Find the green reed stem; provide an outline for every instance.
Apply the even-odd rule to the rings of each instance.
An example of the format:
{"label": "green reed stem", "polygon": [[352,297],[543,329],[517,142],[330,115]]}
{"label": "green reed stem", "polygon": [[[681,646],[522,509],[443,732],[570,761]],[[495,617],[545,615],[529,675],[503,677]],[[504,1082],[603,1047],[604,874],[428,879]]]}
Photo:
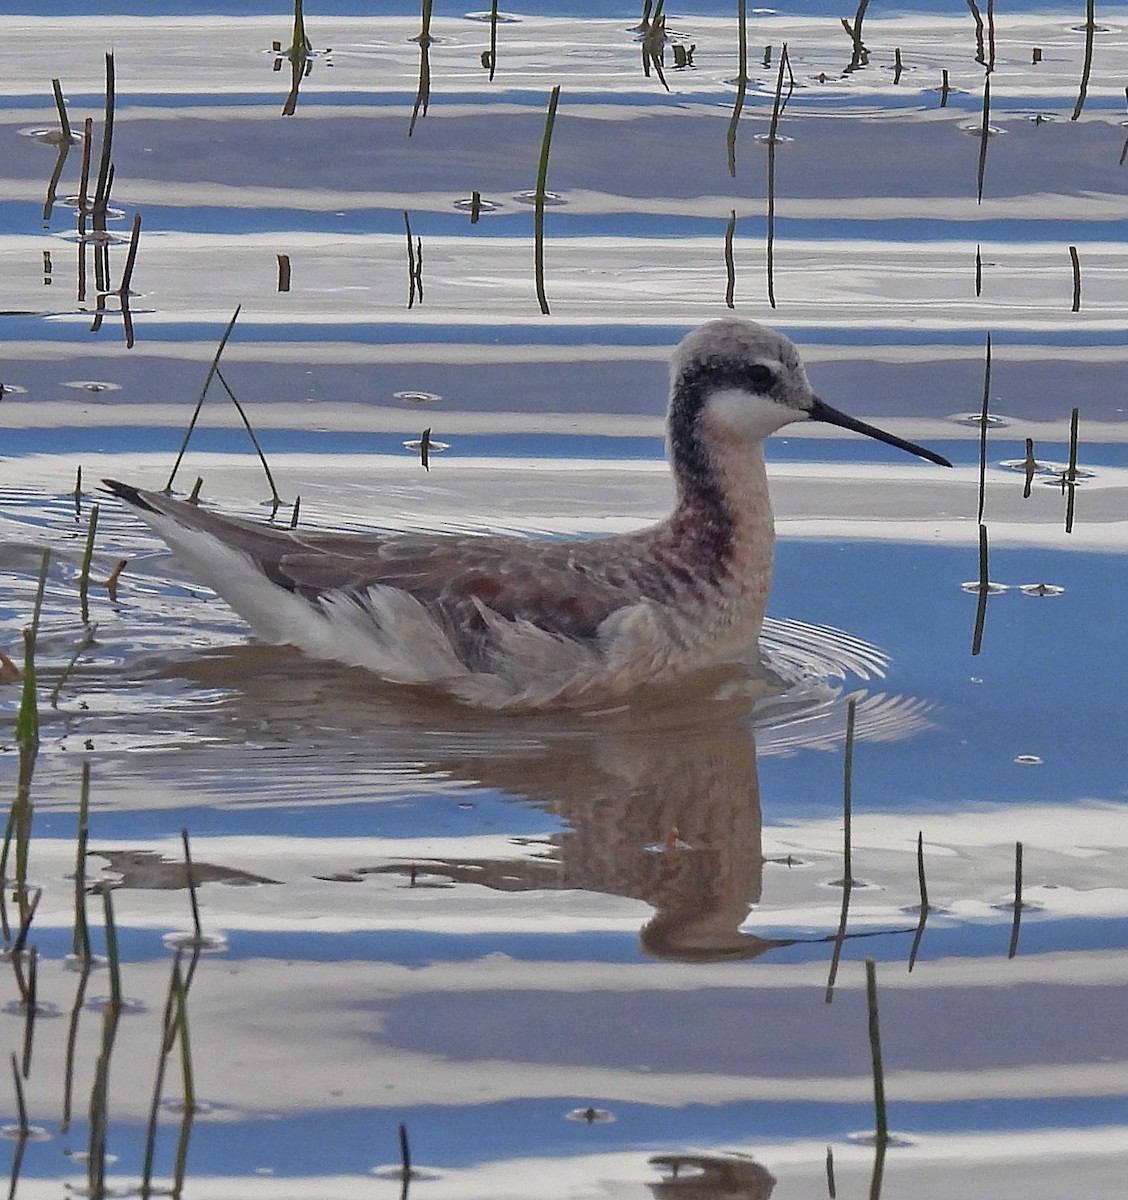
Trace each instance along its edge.
{"label": "green reed stem", "polygon": [[990,116],[990,75],[985,75],[981,118],[980,145],[977,172],[977,203],[982,203],[987,155],[990,132],[989,120]]}
{"label": "green reed stem", "polygon": [[91,945],[86,903],[86,864],[89,827],[90,763],[85,760],[82,765],[74,879],[74,927],[72,939],[72,951],[76,958],[80,956],[85,963],[91,960]]}
{"label": "green reed stem", "polygon": [[878,1002],[875,959],[867,956],[865,960],[869,1041],[870,1040],[875,1112],[875,1138],[880,1147],[888,1142],[888,1132],[878,1008]]}
{"label": "green reed stem", "polygon": [[175,462],[165,487],[166,494],[171,493],[175,478],[187,449],[190,438],[198,420],[209,386],[218,369],[220,357],[233,330],[241,309],[241,304],[235,310],[221,338],[205,379],[204,384],[185,434]]}
{"label": "green reed stem", "polygon": [[89,609],[88,602],[89,576],[95,541],[96,532],[99,514],[99,505],[95,503],[91,506],[89,522],[79,577],[79,592],[81,619],[85,625],[89,625]]}
{"label": "green reed stem", "polygon": [[[778,136],[779,120],[794,90],[794,77],[791,71],[787,43],[783,42],[781,50],[773,108],[768,135],[767,160],[767,235],[766,240],[767,288],[769,303],[772,308],[776,307],[774,284],[775,175],[775,161]],[[789,81],[787,95],[783,95],[784,70],[788,73]]]}
{"label": "green reed stem", "polygon": [[730,309],[734,309],[735,282],[734,237],[737,219],[735,210],[731,210],[725,233],[724,254],[727,280],[725,300],[726,306]]}
{"label": "green reed stem", "polygon": [[94,210],[105,210],[108,205],[110,189],[110,176],[115,99],[115,77],[114,56],[112,52],[106,54],[106,86],[105,119],[103,131],[101,156],[93,206]]}
{"label": "green reed stem", "polygon": [[194,868],[190,848],[189,837],[187,828],[182,828],[181,833],[184,851],[186,877],[190,900],[193,921],[194,937],[197,944],[201,942],[202,938],[200,914],[194,872]]}
{"label": "green reed stem", "polygon": [[493,81],[496,69],[497,55],[498,0],[491,0],[490,29],[489,72],[489,81]]}
{"label": "green reed stem", "polygon": [[245,410],[217,365],[215,375],[233,403],[247,431],[262,466],[270,488],[272,501],[277,506],[282,504],[275,482],[264,452]]}
{"label": "green reed stem", "polygon": [[1095,0],[1087,0],[1086,9],[1085,38],[1085,47],[1082,72],[1078,95],[1071,118],[1072,122],[1078,120],[1086,101],[1091,71],[1095,30]]}
{"label": "green reed stem", "polygon": [[555,85],[550,95],[539,161],[535,197],[534,231],[535,249],[535,286],[541,314],[551,315],[545,292],[544,279],[544,213],[548,167],[552,136],[560,93],[560,85]]}
{"label": "green reed stem", "polygon": [[984,381],[980,417],[978,506],[977,521],[981,523],[984,515],[985,497],[985,482],[987,455],[987,442],[992,356],[992,342],[990,332],[986,337]]}
{"label": "green reed stem", "polygon": [[119,945],[112,904],[112,888],[104,887],[102,892],[107,959],[110,983],[110,1008],[115,1016],[120,1015],[122,1004],[122,996]]}
{"label": "green reed stem", "polygon": [[1077,471],[1078,439],[1079,423],[1079,408],[1075,407],[1071,412],[1069,462],[1065,477],[1067,498],[1065,529],[1066,533],[1072,533],[1074,520]]}
{"label": "green reed stem", "polygon": [[844,820],[843,854],[844,886],[849,887],[854,883],[852,869],[852,778],[857,700],[852,696],[848,702],[844,762],[843,806]]}
{"label": "green reed stem", "polygon": [[979,581],[977,610],[973,634],[972,655],[979,655],[981,648],[988,597],[989,575],[988,546],[988,533],[986,524],[979,524]]}
{"label": "green reed stem", "polygon": [[17,1109],[17,1131],[20,1136],[26,1136],[30,1129],[28,1114],[18,1059],[16,1053],[12,1051],[11,1058],[11,1063]]}
{"label": "green reed stem", "polygon": [[73,135],[59,78],[52,79],[53,91],[59,118],[62,142],[63,145],[69,147],[73,140]]}

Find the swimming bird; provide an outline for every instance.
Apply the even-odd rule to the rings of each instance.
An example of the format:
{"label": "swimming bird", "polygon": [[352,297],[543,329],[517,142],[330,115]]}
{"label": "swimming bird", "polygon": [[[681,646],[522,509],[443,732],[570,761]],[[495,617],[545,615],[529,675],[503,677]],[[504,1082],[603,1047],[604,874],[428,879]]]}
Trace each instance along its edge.
{"label": "swimming bird", "polygon": [[763,450],[763,440],[789,422],[812,419],[861,433],[941,465],[952,465],[940,455],[837,411],[815,395],[794,343],[780,333],[746,319],[728,318],[707,323],[685,337],[672,356],[666,446],[677,492],[673,511],[664,521],[632,533],[583,539],[529,539],[513,536],[400,533],[343,534],[288,530],[222,515],[111,479],[105,484],[158,533],[177,556],[270,643],[291,645],[314,657],[364,667],[390,682],[437,685],[470,704],[498,708],[593,704],[726,663],[754,660],[772,575],[774,528]]}

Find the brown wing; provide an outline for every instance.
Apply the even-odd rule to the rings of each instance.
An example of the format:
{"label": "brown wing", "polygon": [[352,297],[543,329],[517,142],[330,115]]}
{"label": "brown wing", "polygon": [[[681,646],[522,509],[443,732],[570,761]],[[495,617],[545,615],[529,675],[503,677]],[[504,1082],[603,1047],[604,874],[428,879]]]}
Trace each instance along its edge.
{"label": "brown wing", "polygon": [[195,505],[108,480],[110,490],[136,508],[207,533],[251,559],[273,583],[317,603],[327,592],[346,593],[367,607],[367,590],[375,585],[393,587],[411,594],[441,623],[467,665],[477,666],[488,651],[486,627],[478,603],[511,620],[527,620],[548,631],[585,641],[594,637],[601,622],[613,611],[640,598],[639,583],[624,564],[625,539],[605,539],[588,542],[535,540],[513,537],[433,534],[349,534],[296,531],[212,513]]}

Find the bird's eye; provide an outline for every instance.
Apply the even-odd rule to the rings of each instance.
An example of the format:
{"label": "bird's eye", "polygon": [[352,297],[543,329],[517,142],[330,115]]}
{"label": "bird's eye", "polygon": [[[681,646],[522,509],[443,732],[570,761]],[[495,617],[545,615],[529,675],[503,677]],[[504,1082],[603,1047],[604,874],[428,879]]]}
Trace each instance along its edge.
{"label": "bird's eye", "polygon": [[771,368],[761,364],[754,364],[747,369],[747,379],[752,388],[759,393],[767,393],[773,388],[776,382],[776,377]]}

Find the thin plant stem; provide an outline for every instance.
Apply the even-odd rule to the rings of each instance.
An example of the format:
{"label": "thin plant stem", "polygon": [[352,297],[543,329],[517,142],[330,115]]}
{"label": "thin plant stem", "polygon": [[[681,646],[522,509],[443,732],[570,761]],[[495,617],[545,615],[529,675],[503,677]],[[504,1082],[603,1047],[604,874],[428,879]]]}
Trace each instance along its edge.
{"label": "thin plant stem", "polygon": [[844,763],[843,804],[844,831],[843,836],[843,850],[844,886],[849,887],[853,885],[854,881],[852,870],[852,778],[857,701],[855,696],[848,700]]}
{"label": "thin plant stem", "polygon": [[196,891],[196,884],[187,828],[182,828],[181,833],[184,851],[186,879],[189,892],[195,942],[200,945],[202,939],[201,924],[199,906]]}
{"label": "thin plant stem", "polygon": [[874,1094],[875,1122],[875,1136],[878,1146],[884,1146],[888,1141],[888,1132],[881,1044],[880,1036],[877,985],[875,959],[867,956],[865,960],[867,999],[868,1029],[870,1045]]}
{"label": "thin plant stem", "polygon": [[282,504],[275,482],[264,452],[249,419],[248,415],[221,371],[217,366],[215,375],[234,405],[248,433],[262,466],[270,488],[272,501],[277,507]]}
{"label": "thin plant stem", "polygon": [[[767,238],[766,247],[767,269],[767,292],[770,306],[774,309],[776,305],[774,282],[774,245],[775,223],[775,156],[778,139],[779,120],[792,94],[795,82],[790,65],[786,41],[781,49],[776,89],[768,135],[767,157],[768,163],[767,198]],[[787,94],[783,96],[783,84],[785,69],[789,80]]]}
{"label": "thin plant stem", "polygon": [[86,863],[89,825],[90,763],[85,760],[82,765],[74,879],[74,900],[75,916],[72,940],[72,953],[88,964],[91,959],[91,946],[86,907]]}
{"label": "thin plant stem", "polygon": [[747,61],[748,55],[746,11],[746,0],[738,0],[738,61],[737,94],[726,134],[729,175],[734,178],[736,174],[736,140],[737,128],[746,98],[748,79]]}
{"label": "thin plant stem", "polygon": [[1069,251],[1071,259],[1073,278],[1073,287],[1072,312],[1079,312],[1081,307],[1081,274],[1078,250],[1076,245],[1069,245]]}
{"label": "thin plant stem", "polygon": [[730,309],[734,309],[735,282],[734,237],[737,219],[735,210],[731,210],[729,219],[726,227],[724,255],[725,261],[727,282],[725,300],[726,306]]}
{"label": "thin plant stem", "polygon": [[990,75],[986,74],[984,80],[984,86],[981,118],[980,145],[977,172],[977,203],[982,203],[984,187],[985,172],[990,132]]}
{"label": "thin plant stem", "polygon": [[236,309],[224,331],[206,376],[205,381],[185,434],[174,465],[164,489],[166,494],[171,494],[175,478],[187,449],[190,438],[198,420],[210,384],[218,369],[220,357],[233,330],[241,309],[241,304]]}
{"label": "thin plant stem", "polygon": [[977,609],[973,634],[972,655],[978,655],[981,650],[988,596],[989,580],[988,535],[987,525],[980,523],[979,528],[979,580]]}
{"label": "thin plant stem", "polygon": [[992,342],[990,332],[986,338],[984,380],[980,419],[979,456],[979,477],[977,521],[982,523],[985,503],[985,482],[987,455],[987,440],[992,360]]}
{"label": "thin plant stem", "polygon": [[1065,531],[1071,534],[1073,530],[1077,476],[1078,433],[1079,427],[1079,408],[1075,407],[1071,410],[1069,463],[1064,478],[1067,496]]}
{"label": "thin plant stem", "polygon": [[534,268],[536,292],[541,314],[550,316],[550,308],[545,294],[544,273],[544,214],[548,166],[552,137],[560,93],[560,85],[555,85],[550,94],[539,161],[535,197],[534,230]]}
{"label": "thin plant stem", "polygon": [[59,78],[54,78],[52,82],[53,91],[60,123],[61,136],[63,145],[69,146],[73,140],[73,135]]}
{"label": "thin plant stem", "polygon": [[108,204],[112,184],[111,173],[111,159],[114,122],[115,92],[115,77],[114,56],[111,52],[106,54],[106,88],[105,119],[102,138],[101,157],[93,205],[94,211],[101,211],[103,222]]}
{"label": "thin plant stem", "polygon": [[1071,117],[1072,122],[1078,120],[1086,101],[1091,71],[1095,30],[1095,0],[1086,0],[1085,47],[1083,64],[1078,96]]}
{"label": "thin plant stem", "polygon": [[81,619],[84,625],[89,625],[89,611],[88,598],[90,567],[93,554],[99,511],[99,505],[95,502],[91,507],[87,534],[84,549],[79,578],[79,592]]}

